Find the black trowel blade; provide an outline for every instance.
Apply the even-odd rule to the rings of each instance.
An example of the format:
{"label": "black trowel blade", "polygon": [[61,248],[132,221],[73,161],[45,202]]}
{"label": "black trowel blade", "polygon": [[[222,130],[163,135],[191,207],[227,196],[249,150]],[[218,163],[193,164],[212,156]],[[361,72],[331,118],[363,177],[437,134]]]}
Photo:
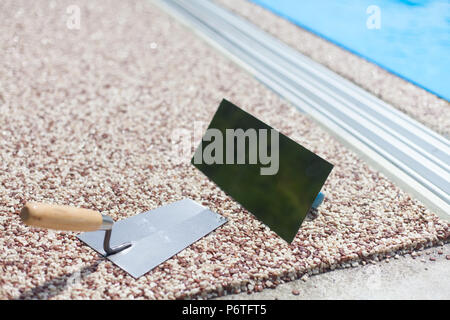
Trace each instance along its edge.
{"label": "black trowel blade", "polygon": [[[332,169],[333,165],[323,159],[228,101],[223,100],[215,114],[207,130],[216,129],[222,133],[222,148],[213,154],[217,162],[205,161],[198,162],[210,154],[212,149],[218,146],[210,134],[205,138],[197,149],[191,162],[230,196],[274,231],[287,242],[291,243]],[[250,164],[250,137],[245,142],[245,163],[238,164],[237,156],[238,150],[238,139],[232,146],[227,149],[227,130],[239,130],[246,132],[250,129],[255,131],[257,142],[255,147],[258,152],[253,155],[253,160],[259,156],[257,163]],[[261,161],[261,151],[263,155],[269,155],[277,150],[273,147],[270,133],[272,129],[278,133],[278,159],[273,154],[272,161],[277,160],[279,164]],[[267,138],[266,144],[267,150],[261,150],[260,140],[265,137]],[[234,163],[228,163],[227,158],[227,152],[234,152],[228,160],[234,158]],[[275,174],[263,175],[263,167],[267,172],[274,171],[278,168]],[[267,136],[258,134],[266,129]],[[217,135],[217,131],[211,133]]]}

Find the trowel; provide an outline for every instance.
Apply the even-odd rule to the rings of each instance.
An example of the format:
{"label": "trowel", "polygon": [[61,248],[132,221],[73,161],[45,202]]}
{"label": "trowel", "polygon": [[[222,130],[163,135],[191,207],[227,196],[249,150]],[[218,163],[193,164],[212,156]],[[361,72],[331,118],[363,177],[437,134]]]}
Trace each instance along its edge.
{"label": "trowel", "polygon": [[320,192],[326,180],[333,168],[332,164],[227,100],[223,99],[212,119],[209,126],[192,159],[191,163],[196,167],[227,194],[288,243],[292,243],[308,213],[313,208],[317,208],[324,199],[324,194]]}
{"label": "trowel", "polygon": [[130,274],[133,278],[138,278],[227,222],[226,218],[208,209],[189,199],[185,199],[116,222],[109,216],[93,210],[67,206],[36,203],[27,203],[21,211],[20,216],[24,223],[31,226],[57,230],[76,231],[86,231],[77,236],[83,242]]}

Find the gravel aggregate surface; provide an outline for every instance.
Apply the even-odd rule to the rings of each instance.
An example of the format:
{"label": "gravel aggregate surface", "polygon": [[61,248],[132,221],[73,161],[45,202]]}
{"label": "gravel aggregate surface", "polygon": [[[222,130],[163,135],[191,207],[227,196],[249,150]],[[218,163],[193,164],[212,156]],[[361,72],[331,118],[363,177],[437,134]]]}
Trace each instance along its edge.
{"label": "gravel aggregate surface", "polygon": [[[350,52],[312,33],[305,30],[267,10],[247,0],[213,0],[217,3],[243,17],[302,53],[332,70],[347,79],[351,81],[425,125],[446,137],[450,140],[450,103],[421,88]],[[320,12],[316,18],[320,19]],[[365,16],[365,12],[360,13]]]}
{"label": "gravel aggregate surface", "polygon": [[[233,293],[258,291],[281,283],[361,261],[379,260],[391,253],[401,254],[425,247],[448,242],[450,226],[361,160],[311,120],[258,82],[183,26],[146,1],[76,1],[81,14],[79,29],[67,22],[73,12],[73,1],[1,1],[0,17],[0,299],[159,299],[208,298]],[[189,163],[190,154],[180,162],[173,156],[174,132],[181,130],[192,133],[192,154],[199,141],[193,133],[195,122],[209,123],[222,98],[226,98],[336,165],[323,190],[327,196],[318,211],[304,222],[293,243],[288,245],[225,194]],[[78,206],[98,210],[119,220],[187,197],[228,218],[228,223],[137,280],[78,241],[73,232],[58,232],[27,227],[20,222],[18,213],[27,200]]]}

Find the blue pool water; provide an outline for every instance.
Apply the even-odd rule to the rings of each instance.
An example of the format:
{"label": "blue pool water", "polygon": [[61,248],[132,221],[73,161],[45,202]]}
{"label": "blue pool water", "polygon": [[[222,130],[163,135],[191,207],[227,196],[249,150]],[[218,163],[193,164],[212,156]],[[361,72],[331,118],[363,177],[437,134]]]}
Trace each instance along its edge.
{"label": "blue pool water", "polygon": [[[325,38],[345,48],[423,88],[445,99],[450,102],[450,1],[446,0],[299,0],[250,0],[304,28]],[[380,19],[376,21],[377,13],[368,7],[373,5],[378,6]],[[370,28],[366,27],[368,19]]]}

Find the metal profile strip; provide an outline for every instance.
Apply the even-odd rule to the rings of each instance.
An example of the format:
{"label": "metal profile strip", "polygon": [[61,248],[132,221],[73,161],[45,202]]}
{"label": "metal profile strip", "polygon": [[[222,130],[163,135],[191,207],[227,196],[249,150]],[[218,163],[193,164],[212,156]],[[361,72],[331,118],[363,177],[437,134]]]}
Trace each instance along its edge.
{"label": "metal profile strip", "polygon": [[448,140],[362,89],[286,45],[245,20],[209,1],[201,0],[161,0],[155,3],[190,26],[200,35],[217,48],[229,56],[271,89],[284,97],[302,111],[308,114],[336,136],[343,142],[361,154],[367,160],[405,189],[413,194],[443,218],[449,220],[450,214],[450,144]]}

